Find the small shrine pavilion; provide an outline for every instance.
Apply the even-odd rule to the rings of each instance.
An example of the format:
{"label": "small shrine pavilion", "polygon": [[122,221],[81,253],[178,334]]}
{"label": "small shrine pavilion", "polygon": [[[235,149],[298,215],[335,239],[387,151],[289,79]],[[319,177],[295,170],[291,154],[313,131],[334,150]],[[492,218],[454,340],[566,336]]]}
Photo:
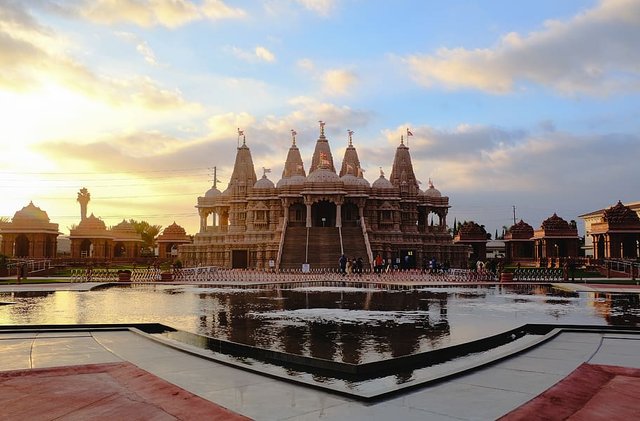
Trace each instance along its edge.
{"label": "small shrine pavilion", "polygon": [[61,234],[58,230],[58,224],[51,223],[47,213],[31,202],[16,213],[10,222],[0,223],[0,234],[3,240],[0,250],[0,254],[15,258],[52,258],[56,257],[57,251],[57,237]]}
{"label": "small shrine pavilion", "polygon": [[636,212],[619,201],[616,205],[605,210],[600,222],[592,223],[590,233],[593,240],[594,248],[594,257],[597,259],[620,258],[627,259],[637,259],[640,255],[639,251],[640,245],[640,218]]}
{"label": "small shrine pavilion", "polygon": [[507,261],[516,263],[523,262],[530,262],[534,260],[534,243],[533,238],[534,234],[534,230],[532,226],[522,220],[519,221],[519,222],[511,226],[505,234],[504,236],[505,246],[505,257]]}
{"label": "small shrine pavilion", "polygon": [[577,228],[575,221],[568,222],[554,213],[552,216],[543,221],[541,227],[534,231],[533,239],[534,241],[534,258],[539,261],[566,258],[575,258],[578,256],[579,244],[579,240]]}
{"label": "small shrine pavilion", "polygon": [[156,242],[158,246],[159,258],[163,259],[174,258],[178,256],[178,247],[183,244],[191,244],[191,238],[186,233],[185,229],[179,225],[174,222],[165,228],[160,236],[157,237]]}
{"label": "small shrine pavilion", "polygon": [[486,260],[486,245],[488,240],[487,233],[484,226],[480,225],[473,221],[468,221],[463,223],[454,238],[453,242],[457,244],[462,244],[472,246],[472,252],[469,258],[472,261],[482,261]]}

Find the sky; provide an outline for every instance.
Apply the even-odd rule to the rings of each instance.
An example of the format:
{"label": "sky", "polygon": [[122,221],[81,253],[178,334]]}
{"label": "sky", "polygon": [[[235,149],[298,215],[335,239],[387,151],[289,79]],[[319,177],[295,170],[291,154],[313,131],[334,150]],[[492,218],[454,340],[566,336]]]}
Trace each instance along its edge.
{"label": "sky", "polygon": [[319,132],[318,120],[324,121],[336,165],[340,165],[350,129],[367,179],[373,183],[382,169],[388,177],[401,134],[411,129],[409,145],[416,175],[425,189],[429,178],[450,201],[449,221],[475,220],[491,233],[513,224],[513,214],[536,228],[553,213],[581,224],[578,215],[624,202],[640,201],[640,0],[449,0],[272,0],[258,1],[206,0],[1,0],[0,13],[0,215],[8,218],[31,201],[45,211],[65,235],[81,218],[76,192],[84,186],[92,193],[88,209],[110,226],[131,218],[166,227],[175,221],[193,235],[198,231],[197,198],[211,188],[215,166],[221,191],[228,185],[236,152],[238,127],[244,131],[259,178],[266,167],[273,182],[279,181],[294,129],[307,171]]}

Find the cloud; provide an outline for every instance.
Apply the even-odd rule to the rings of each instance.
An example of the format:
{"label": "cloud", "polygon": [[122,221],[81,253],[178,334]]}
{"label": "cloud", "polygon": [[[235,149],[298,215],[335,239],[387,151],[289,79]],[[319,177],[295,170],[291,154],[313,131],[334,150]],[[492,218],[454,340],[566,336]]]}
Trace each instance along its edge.
{"label": "cloud", "polygon": [[317,14],[325,17],[330,15],[336,6],[336,0],[296,0],[296,2],[300,4],[307,9]]}
{"label": "cloud", "polygon": [[[96,73],[67,53],[69,49],[66,41],[56,36],[52,31],[37,24],[24,9],[20,9],[13,3],[0,6],[0,88],[12,91],[29,91],[52,85],[59,85],[86,96],[117,106],[132,104],[152,110],[163,110],[198,106],[185,101],[179,90],[164,88],[157,82],[145,76],[114,77]],[[146,55],[147,60],[156,60],[152,52],[145,44],[141,44],[139,50]]]}
{"label": "cloud", "polygon": [[345,95],[350,93],[350,91],[358,81],[357,75],[351,71],[343,69],[333,69],[326,71],[322,76],[324,92],[331,95]]}
{"label": "cloud", "polygon": [[258,45],[255,49],[255,53],[258,58],[264,61],[269,62],[274,62],[276,59],[274,54],[270,51],[264,47]]}
{"label": "cloud", "polygon": [[315,69],[315,65],[313,61],[311,59],[305,58],[303,59],[298,60],[296,64],[298,68],[303,70],[309,72],[313,71]]}
{"label": "cloud", "polygon": [[132,33],[128,32],[116,32],[116,35],[129,43],[135,45],[136,49],[142,56],[147,63],[153,66],[159,66],[160,64],[157,60],[154,52],[148,44],[147,42],[141,39],[136,35]]}
{"label": "cloud", "polygon": [[163,26],[169,28],[175,28],[191,22],[204,19],[215,20],[244,18],[246,14],[245,10],[230,7],[220,0],[206,0],[200,5],[196,2],[185,0],[86,0],[71,10],[76,14],[95,23],[111,25],[123,23],[129,23],[144,27]]}
{"label": "cloud", "polygon": [[271,63],[271,62],[275,62],[276,58],[274,54],[266,48],[261,46],[257,46],[254,50],[250,51],[245,50],[237,47],[227,47],[224,49],[239,59],[244,61],[251,62],[263,61]]}
{"label": "cloud", "polygon": [[541,30],[524,35],[513,33],[503,36],[495,47],[482,49],[442,48],[432,55],[412,55],[405,58],[415,80],[427,88],[438,84],[451,89],[468,88],[477,89],[496,94],[502,94],[525,88],[528,82],[547,87],[565,95],[583,94],[600,95],[640,90],[640,50],[637,46],[640,35],[640,2],[633,0],[601,0],[597,6],[566,21],[547,21]]}

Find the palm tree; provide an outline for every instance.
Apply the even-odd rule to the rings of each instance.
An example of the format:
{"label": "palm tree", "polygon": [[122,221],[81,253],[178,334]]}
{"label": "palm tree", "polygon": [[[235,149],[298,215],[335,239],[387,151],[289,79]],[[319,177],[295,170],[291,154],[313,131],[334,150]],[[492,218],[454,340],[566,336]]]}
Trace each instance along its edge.
{"label": "palm tree", "polygon": [[144,248],[148,251],[154,250],[156,243],[156,238],[162,229],[162,225],[152,225],[145,221],[137,221],[133,219],[128,220],[133,226],[136,232],[141,235],[141,237],[144,243]]}

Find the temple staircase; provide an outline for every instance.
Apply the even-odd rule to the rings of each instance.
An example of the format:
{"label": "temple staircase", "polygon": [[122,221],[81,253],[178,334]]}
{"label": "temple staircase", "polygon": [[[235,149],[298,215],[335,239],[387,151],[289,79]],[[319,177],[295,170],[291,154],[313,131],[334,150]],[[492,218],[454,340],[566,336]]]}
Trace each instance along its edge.
{"label": "temple staircase", "polygon": [[342,227],[342,237],[345,255],[350,259],[361,257],[363,261],[363,266],[366,270],[370,265],[369,258],[363,234],[361,227]]}
{"label": "temple staircase", "polygon": [[310,228],[302,227],[287,227],[281,255],[280,269],[301,269],[303,263],[307,262],[312,270],[319,269],[338,269],[338,261],[342,251],[339,229],[334,227],[314,227]]}

